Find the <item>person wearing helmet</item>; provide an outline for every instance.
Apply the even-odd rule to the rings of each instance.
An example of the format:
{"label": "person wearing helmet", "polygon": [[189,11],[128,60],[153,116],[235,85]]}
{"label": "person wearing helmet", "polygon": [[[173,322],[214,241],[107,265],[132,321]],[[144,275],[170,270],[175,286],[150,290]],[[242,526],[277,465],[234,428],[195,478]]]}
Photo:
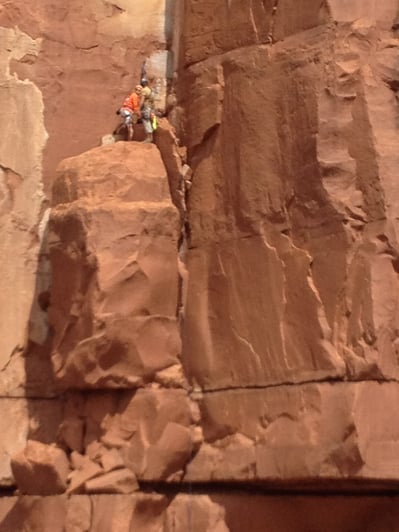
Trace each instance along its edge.
{"label": "person wearing helmet", "polygon": [[126,127],[127,131],[127,140],[130,141],[133,139],[134,131],[134,126],[137,122],[141,115],[140,110],[140,101],[142,89],[142,85],[136,85],[135,90],[129,96],[125,98],[121,108],[117,110],[117,114],[121,116],[124,122],[115,130],[114,134],[116,134],[120,131],[122,127]]}
{"label": "person wearing helmet", "polygon": [[140,83],[142,88],[141,92],[140,105],[140,109],[142,121],[146,135],[145,142],[149,143],[153,141],[153,128],[152,123],[154,102],[153,101],[153,91],[149,86],[148,81],[144,78],[142,78]]}

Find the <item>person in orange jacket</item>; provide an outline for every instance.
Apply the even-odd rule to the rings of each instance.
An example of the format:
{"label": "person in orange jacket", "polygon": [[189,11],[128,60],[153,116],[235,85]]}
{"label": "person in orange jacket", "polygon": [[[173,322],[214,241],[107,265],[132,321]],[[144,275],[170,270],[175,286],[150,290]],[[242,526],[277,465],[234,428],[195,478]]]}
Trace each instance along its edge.
{"label": "person in orange jacket", "polygon": [[118,109],[116,113],[122,117],[123,123],[119,125],[113,134],[118,134],[118,133],[124,125],[127,129],[128,134],[126,139],[130,141],[133,139],[134,131],[134,124],[136,124],[141,115],[140,106],[142,87],[141,85],[137,85],[134,92],[127,97],[125,99],[120,109]]}

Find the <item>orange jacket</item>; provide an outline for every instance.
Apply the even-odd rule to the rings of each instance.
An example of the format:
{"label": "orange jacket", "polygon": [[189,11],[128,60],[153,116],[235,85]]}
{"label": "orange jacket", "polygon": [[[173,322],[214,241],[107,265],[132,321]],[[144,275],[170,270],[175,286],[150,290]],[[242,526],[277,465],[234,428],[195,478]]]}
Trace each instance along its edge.
{"label": "orange jacket", "polygon": [[134,91],[132,94],[125,99],[122,107],[126,107],[132,110],[134,113],[139,114],[140,109],[139,108],[139,97]]}

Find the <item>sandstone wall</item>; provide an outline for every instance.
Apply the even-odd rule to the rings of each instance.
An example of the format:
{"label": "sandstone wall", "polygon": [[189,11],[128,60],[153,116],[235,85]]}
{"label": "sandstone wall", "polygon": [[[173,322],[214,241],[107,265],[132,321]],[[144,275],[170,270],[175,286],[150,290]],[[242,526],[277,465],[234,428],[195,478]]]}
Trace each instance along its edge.
{"label": "sandstone wall", "polygon": [[186,2],[182,57],[184,62],[179,77],[180,101],[187,114],[182,132],[193,174],[189,198],[188,299],[183,330],[183,362],[191,383],[202,395],[201,408],[205,442],[188,468],[188,478],[276,480],[335,478],[397,479],[397,425],[394,404],[398,389],[397,332],[398,328],[397,223],[398,114],[396,97],[399,49],[394,29],[398,7],[397,2],[288,2],[254,2],[245,6],[236,2],[204,2]]}
{"label": "sandstone wall", "polygon": [[[72,1],[64,8],[48,0],[39,6],[14,0],[9,8],[1,8],[0,112],[4,119],[0,148],[2,239],[1,344],[3,425],[6,436],[0,439],[0,486],[18,496],[0,499],[0,530],[98,531],[149,530],[183,531],[270,530],[391,530],[397,521],[395,497],[388,497],[398,482],[399,421],[396,406],[398,395],[398,279],[397,206],[399,41],[396,34],[398,7],[397,1],[277,0],[251,2],[190,0],[176,4],[160,0],[133,7],[132,2]],[[114,127],[114,110],[135,82],[144,58],[162,101],[171,63],[176,70],[171,113],[183,150],[169,126],[161,124],[156,146],[121,143],[92,149]],[[270,497],[265,490],[310,490],[308,496]],[[351,492],[351,499],[327,496],[330,491]],[[311,490],[324,490],[322,506]],[[376,491],[386,498],[361,495]],[[166,51],[173,41],[173,57]]]}

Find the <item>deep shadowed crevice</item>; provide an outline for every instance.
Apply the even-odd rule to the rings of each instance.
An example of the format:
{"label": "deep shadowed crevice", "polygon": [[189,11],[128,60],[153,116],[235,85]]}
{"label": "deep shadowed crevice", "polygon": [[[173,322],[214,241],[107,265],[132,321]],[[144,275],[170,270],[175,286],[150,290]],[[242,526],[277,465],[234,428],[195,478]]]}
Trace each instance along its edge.
{"label": "deep shadowed crevice", "polygon": [[286,481],[281,480],[259,481],[238,481],[185,482],[177,483],[155,482],[140,482],[140,490],[144,493],[156,493],[171,496],[181,494],[204,495],[241,495],[245,496],[258,495],[291,497],[295,495],[303,495],[322,498],[328,496],[339,497],[346,496],[353,497],[370,494],[381,497],[399,495],[399,481],[385,480],[362,479],[342,480],[331,478],[314,478],[309,480],[297,479]]}

